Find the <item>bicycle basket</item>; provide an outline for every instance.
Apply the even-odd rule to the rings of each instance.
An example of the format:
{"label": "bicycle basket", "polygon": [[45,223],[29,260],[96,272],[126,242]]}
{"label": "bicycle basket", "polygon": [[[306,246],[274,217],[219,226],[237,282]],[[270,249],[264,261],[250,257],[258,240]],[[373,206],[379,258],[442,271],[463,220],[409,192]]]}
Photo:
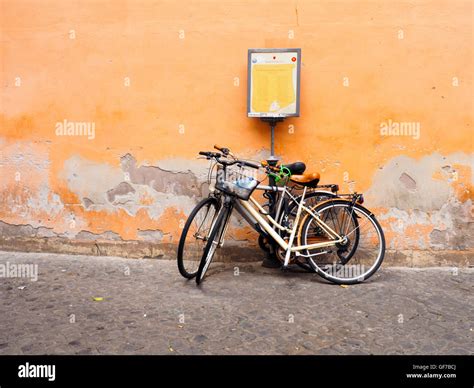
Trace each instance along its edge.
{"label": "bicycle basket", "polygon": [[241,168],[234,168],[228,167],[225,171],[222,166],[218,166],[216,180],[215,188],[227,194],[235,196],[243,200],[248,200],[250,196],[255,189],[259,182],[253,175],[249,169]]}

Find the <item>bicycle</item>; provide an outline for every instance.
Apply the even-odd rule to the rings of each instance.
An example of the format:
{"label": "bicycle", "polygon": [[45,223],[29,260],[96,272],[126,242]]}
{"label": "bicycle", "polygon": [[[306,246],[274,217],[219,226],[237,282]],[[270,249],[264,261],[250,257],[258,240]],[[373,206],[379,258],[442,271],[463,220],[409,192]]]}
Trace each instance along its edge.
{"label": "bicycle", "polygon": [[[195,277],[198,284],[203,280],[217,248],[224,244],[224,238],[232,212],[235,208],[253,228],[276,249],[283,262],[282,268],[287,269],[290,262],[299,260],[325,279],[338,284],[354,284],[364,281],[374,274],[382,263],[385,252],[385,241],[383,231],[375,217],[370,211],[362,206],[363,200],[362,194],[336,194],[334,189],[326,200],[318,201],[310,207],[305,205],[307,191],[317,189],[320,177],[318,173],[295,174],[290,165],[272,166],[264,162],[259,164],[235,158],[229,149],[215,146],[221,152],[200,152],[199,154],[216,163],[217,169],[215,189],[209,197],[201,201],[188,219],[182,234],[178,250],[178,266],[182,275],[188,278]],[[205,217],[200,227],[206,223],[207,227],[200,233],[191,234],[195,241],[201,241],[201,246],[194,253],[203,252],[198,269],[189,271],[185,268],[183,254],[190,225],[198,213],[206,206]],[[279,193],[277,211],[271,214],[250,195],[258,188],[267,192]],[[264,169],[266,175],[278,178],[284,184],[269,186],[261,185],[259,181],[249,173],[249,168],[256,170]],[[288,186],[288,181],[303,188],[302,194],[297,196],[292,194],[294,187]],[[372,227],[372,230],[362,232],[364,226]],[[230,170],[235,166],[239,168],[235,171]],[[366,243],[373,243],[372,247]]]}
{"label": "bicycle", "polygon": [[[179,271],[184,278],[191,279],[196,276],[199,265],[212,223],[221,205],[221,198],[220,191],[211,190],[208,197],[199,202],[189,215],[183,229],[179,242],[177,259]],[[281,222],[290,224],[295,215],[296,204],[293,200],[280,202],[278,196],[273,196],[279,192],[276,186],[258,185],[256,189],[264,192],[263,197],[269,201],[263,206],[268,208],[269,214],[275,214],[275,218]],[[323,200],[337,197],[338,185],[322,185],[312,189],[306,197],[308,201],[314,204]],[[242,208],[237,208],[241,215],[259,235],[258,242],[261,249],[267,252],[273,248],[272,241]],[[213,146],[222,153],[211,153],[203,157],[211,160],[207,182],[210,187],[213,179],[212,173],[217,162],[213,162],[213,157],[224,156],[233,156],[228,148]],[[281,166],[288,169],[294,174],[303,174],[306,168],[305,164],[301,162],[297,162]],[[307,271],[313,272],[312,268],[305,261],[295,260],[296,264]],[[283,261],[279,251],[277,251],[277,257]],[[294,189],[299,190],[299,186],[295,185]],[[282,211],[286,208],[287,212]]]}

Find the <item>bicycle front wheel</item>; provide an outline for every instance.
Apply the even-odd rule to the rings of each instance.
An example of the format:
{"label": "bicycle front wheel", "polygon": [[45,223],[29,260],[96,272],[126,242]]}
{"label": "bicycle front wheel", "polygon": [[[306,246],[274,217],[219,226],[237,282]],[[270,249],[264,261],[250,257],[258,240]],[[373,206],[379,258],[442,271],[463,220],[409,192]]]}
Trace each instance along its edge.
{"label": "bicycle front wheel", "polygon": [[186,222],[181,235],[178,248],[177,261],[179,271],[182,276],[188,279],[192,279],[196,276],[203,253],[211,231],[211,228],[217,216],[219,207],[219,202],[215,197],[210,197],[204,199],[198,203],[189,216]]}
{"label": "bicycle front wheel", "polygon": [[[322,203],[313,208],[313,212],[319,215],[319,220],[343,238],[343,241],[332,246],[311,248],[304,251],[308,258],[308,262],[315,271],[324,278],[336,284],[355,284],[365,281],[375,273],[382,263],[385,252],[385,241],[384,234],[380,225],[373,214],[369,210],[358,204],[353,204],[347,200],[333,199]],[[303,222],[301,230],[301,245],[326,243],[332,240],[328,235],[315,217],[309,216]]]}
{"label": "bicycle front wheel", "polygon": [[215,254],[216,249],[218,248],[221,240],[225,232],[225,228],[229,218],[232,211],[232,207],[227,207],[223,206],[220,211],[218,216],[213,226],[208,239],[200,264],[196,277],[196,283],[200,284],[204,277]]}

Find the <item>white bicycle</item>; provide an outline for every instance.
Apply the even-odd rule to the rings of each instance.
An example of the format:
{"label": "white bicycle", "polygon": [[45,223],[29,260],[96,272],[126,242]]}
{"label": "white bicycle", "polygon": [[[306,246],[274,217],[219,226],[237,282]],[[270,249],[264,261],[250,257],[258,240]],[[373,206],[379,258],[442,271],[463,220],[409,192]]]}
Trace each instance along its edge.
{"label": "white bicycle", "polygon": [[[356,193],[335,195],[330,192],[319,192],[314,196],[314,189],[318,187],[320,177],[318,173],[298,173],[298,162],[290,165],[273,166],[265,162],[257,163],[235,158],[229,149],[215,146],[221,152],[200,152],[199,154],[215,162],[217,167],[214,188],[209,197],[199,203],[189,217],[183,230],[178,250],[178,266],[183,276],[196,279],[197,284],[201,283],[211,263],[217,249],[224,245],[227,228],[233,210],[237,210],[243,217],[275,251],[282,262],[282,269],[286,269],[292,263],[299,263],[306,266],[327,280],[339,284],[353,284],[363,282],[375,273],[382,263],[385,252],[385,240],[382,228],[371,211],[362,206],[364,195]],[[276,210],[270,213],[251,194],[257,189],[276,194]],[[261,184],[253,171],[264,170],[266,177],[271,176],[277,180],[279,184],[270,186]],[[200,256],[199,266],[188,267],[198,261],[189,258]],[[306,199],[316,197],[318,201],[311,201],[309,205]],[[296,195],[295,189],[301,189]]]}

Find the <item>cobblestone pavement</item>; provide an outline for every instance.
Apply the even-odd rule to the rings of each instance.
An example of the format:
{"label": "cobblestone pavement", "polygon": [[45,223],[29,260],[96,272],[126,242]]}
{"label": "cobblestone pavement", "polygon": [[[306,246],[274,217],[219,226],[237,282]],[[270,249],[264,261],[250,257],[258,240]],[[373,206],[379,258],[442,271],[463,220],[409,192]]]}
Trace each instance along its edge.
{"label": "cobblestone pavement", "polygon": [[11,271],[13,264],[38,264],[38,280],[10,277],[0,278],[0,354],[474,354],[474,330],[472,302],[474,271],[470,269],[411,269],[383,268],[366,283],[345,288],[327,283],[316,275],[297,272],[283,273],[279,270],[265,269],[258,264],[239,265],[238,277],[233,264],[213,264],[206,279],[199,289],[193,281],[187,281],[179,275],[174,260],[146,260],[30,253],[0,252],[0,266]]}

